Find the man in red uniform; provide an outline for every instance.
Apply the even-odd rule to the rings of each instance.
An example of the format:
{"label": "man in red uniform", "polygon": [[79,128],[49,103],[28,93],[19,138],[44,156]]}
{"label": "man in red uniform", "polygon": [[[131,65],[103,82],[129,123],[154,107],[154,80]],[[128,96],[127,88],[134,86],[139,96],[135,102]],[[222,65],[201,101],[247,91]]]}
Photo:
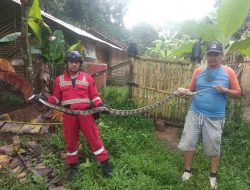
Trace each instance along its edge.
{"label": "man in red uniform", "polygon": [[[63,75],[58,76],[55,81],[54,91],[52,96],[45,97],[40,95],[35,95],[33,100],[38,102],[40,98],[49,102],[53,104],[61,104],[61,106],[65,107],[72,110],[80,110],[89,109],[91,105],[98,107],[106,107],[100,98],[94,82],[93,78],[89,75],[80,71],[80,69],[82,62],[82,56],[76,51],[67,51],[64,60],[66,65],[66,69]],[[71,181],[77,172],[78,152],[79,133],[79,129],[82,131],[97,161],[101,163],[103,174],[108,177],[112,175],[108,160],[108,152],[104,148],[94,117],[91,115],[71,115],[64,113],[63,116],[63,128],[64,136],[66,143],[66,161],[70,168],[70,172],[67,178],[68,181]]]}

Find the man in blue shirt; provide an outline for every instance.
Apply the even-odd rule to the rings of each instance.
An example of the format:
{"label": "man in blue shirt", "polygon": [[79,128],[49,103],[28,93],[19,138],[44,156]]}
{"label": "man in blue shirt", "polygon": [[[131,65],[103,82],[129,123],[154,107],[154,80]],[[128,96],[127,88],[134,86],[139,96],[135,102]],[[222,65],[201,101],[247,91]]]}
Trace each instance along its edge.
{"label": "man in blue shirt", "polygon": [[194,72],[188,90],[193,92],[205,89],[212,89],[199,94],[195,96],[193,96],[191,105],[187,115],[185,124],[181,139],[178,148],[183,151],[184,163],[184,172],[182,176],[182,181],[187,181],[192,176],[191,165],[192,159],[199,137],[202,136],[203,147],[204,151],[211,159],[210,177],[209,178],[211,188],[217,189],[217,181],[216,174],[220,157],[220,148],[222,132],[225,121],[225,116],[226,100],[227,96],[234,97],[239,97],[241,94],[241,90],[235,73],[231,68],[227,67],[222,64],[223,58],[223,48],[221,42],[215,41],[217,42],[212,42],[207,45],[206,53],[207,65],[197,68]]}

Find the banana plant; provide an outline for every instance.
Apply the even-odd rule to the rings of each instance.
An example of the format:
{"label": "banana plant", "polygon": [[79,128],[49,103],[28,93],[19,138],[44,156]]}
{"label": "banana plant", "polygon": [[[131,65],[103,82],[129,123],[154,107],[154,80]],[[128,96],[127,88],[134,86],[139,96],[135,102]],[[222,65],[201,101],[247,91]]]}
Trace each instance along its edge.
{"label": "banana plant", "polygon": [[44,51],[42,55],[45,59],[47,61],[51,64],[52,68],[52,69],[56,69],[59,65],[63,63],[63,59],[65,48],[65,42],[64,37],[62,31],[58,30],[56,30],[51,37],[49,43],[48,42],[48,47],[47,51]]}
{"label": "banana plant", "polygon": [[88,55],[86,48],[84,44],[80,39],[78,42],[70,46],[67,51],[75,50],[79,52],[79,53],[83,55],[83,57],[89,56]]}
{"label": "banana plant", "polygon": [[42,56],[45,62],[49,63],[50,64],[53,71],[53,75],[52,78],[54,78],[58,69],[63,65],[64,54],[65,50],[65,42],[63,33],[59,30],[56,30],[49,38],[49,40],[47,44],[41,45],[35,45],[31,47],[31,50],[32,54],[38,54]]}
{"label": "banana plant", "polygon": [[165,58],[178,59],[185,59],[185,56],[183,56],[184,53],[188,53],[190,49],[191,47],[192,49],[193,40],[192,40],[186,35],[178,35],[178,37],[177,37],[174,35],[167,38],[166,37],[160,40],[157,40],[153,42],[155,45],[155,46],[151,48],[147,48],[146,55],[147,56],[155,58],[160,58],[167,59]]}
{"label": "banana plant", "polygon": [[38,43],[43,45],[48,43],[49,37],[51,34],[51,30],[49,26],[44,22],[41,15],[41,11],[39,6],[39,2],[38,0],[34,0],[31,8],[29,13],[28,22],[29,27],[33,30],[32,31],[38,42]]}
{"label": "banana plant", "polygon": [[62,31],[56,30],[53,34],[50,28],[43,20],[40,9],[38,0],[34,0],[31,8],[29,14],[28,23],[39,45],[35,45],[31,47],[31,53],[34,54],[39,54],[43,57],[46,62],[50,64],[53,71],[53,74],[52,79],[56,74],[56,70],[60,68],[60,67],[63,63],[63,57],[65,49],[65,42],[64,37]]}
{"label": "banana plant", "polygon": [[[244,20],[248,13],[250,5],[250,0],[221,0],[219,5],[217,9],[206,18],[199,22],[193,21],[194,20],[183,22],[180,26],[180,30],[189,34],[193,35],[197,38],[201,38],[207,42],[216,40],[221,41],[225,49],[225,54],[229,54],[234,52],[237,50],[246,55],[250,55],[250,48],[249,50],[250,43],[249,36],[246,36],[245,39],[234,41],[232,40],[232,36],[240,29],[244,21]],[[191,53],[191,48],[190,51]]]}
{"label": "banana plant", "polygon": [[75,50],[79,52],[83,52],[84,50],[84,46],[81,41],[80,39],[78,42],[72,45],[68,48],[68,51],[72,51]]}
{"label": "banana plant", "polygon": [[250,56],[250,36],[245,36],[247,37],[242,37],[240,40],[236,41],[232,41],[230,44],[229,48],[227,49],[227,53],[230,54],[231,54],[238,51],[239,52],[244,55],[246,56]]}
{"label": "banana plant", "polygon": [[167,54],[167,49],[165,45],[165,40],[157,40],[153,42],[154,46],[155,47],[149,48],[148,47],[145,53],[145,55],[150,57],[157,58],[166,58]]}

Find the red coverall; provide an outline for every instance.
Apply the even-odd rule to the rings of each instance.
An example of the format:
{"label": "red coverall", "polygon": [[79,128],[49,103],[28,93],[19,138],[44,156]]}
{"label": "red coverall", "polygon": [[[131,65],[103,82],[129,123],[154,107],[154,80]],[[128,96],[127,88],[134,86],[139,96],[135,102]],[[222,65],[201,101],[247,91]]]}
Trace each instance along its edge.
{"label": "red coverall", "polygon": [[[72,81],[67,71],[65,71],[63,75],[56,77],[53,95],[48,97],[48,102],[54,104],[59,104],[59,103],[63,106],[67,106],[73,110],[82,110],[89,107],[91,102],[96,106],[102,103],[98,93],[92,77],[86,73],[80,72],[73,87]],[[66,159],[67,164],[76,164],[78,160],[78,152],[79,132],[79,128],[82,131],[93,153],[98,161],[102,162],[108,159],[108,152],[104,148],[103,144],[100,138],[99,132],[93,116],[91,115],[71,115],[64,113],[63,116],[63,128],[64,136],[66,143],[66,152],[67,150]]]}

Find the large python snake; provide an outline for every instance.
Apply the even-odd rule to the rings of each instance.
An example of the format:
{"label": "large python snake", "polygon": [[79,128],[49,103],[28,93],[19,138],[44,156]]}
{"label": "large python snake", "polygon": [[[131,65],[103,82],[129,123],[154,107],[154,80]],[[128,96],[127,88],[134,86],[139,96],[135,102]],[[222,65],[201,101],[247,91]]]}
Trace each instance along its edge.
{"label": "large python snake", "polygon": [[[174,97],[181,93],[184,95],[191,96],[193,96],[203,92],[213,90],[213,88],[209,88],[194,92],[190,92],[189,90],[182,88],[181,88],[176,91],[175,91],[168,96],[161,100],[153,104],[143,107],[135,109],[129,110],[122,110],[114,109],[106,107],[99,107],[87,110],[73,110],[62,107],[55,105],[49,103],[41,99],[39,99],[40,102],[46,106],[53,109],[69,114],[74,115],[90,115],[99,112],[108,112],[113,115],[117,115],[124,116],[131,115],[139,113],[143,113],[148,112],[148,111],[160,106],[160,105],[164,104]],[[33,100],[31,99],[35,96],[33,95],[28,99]]]}

